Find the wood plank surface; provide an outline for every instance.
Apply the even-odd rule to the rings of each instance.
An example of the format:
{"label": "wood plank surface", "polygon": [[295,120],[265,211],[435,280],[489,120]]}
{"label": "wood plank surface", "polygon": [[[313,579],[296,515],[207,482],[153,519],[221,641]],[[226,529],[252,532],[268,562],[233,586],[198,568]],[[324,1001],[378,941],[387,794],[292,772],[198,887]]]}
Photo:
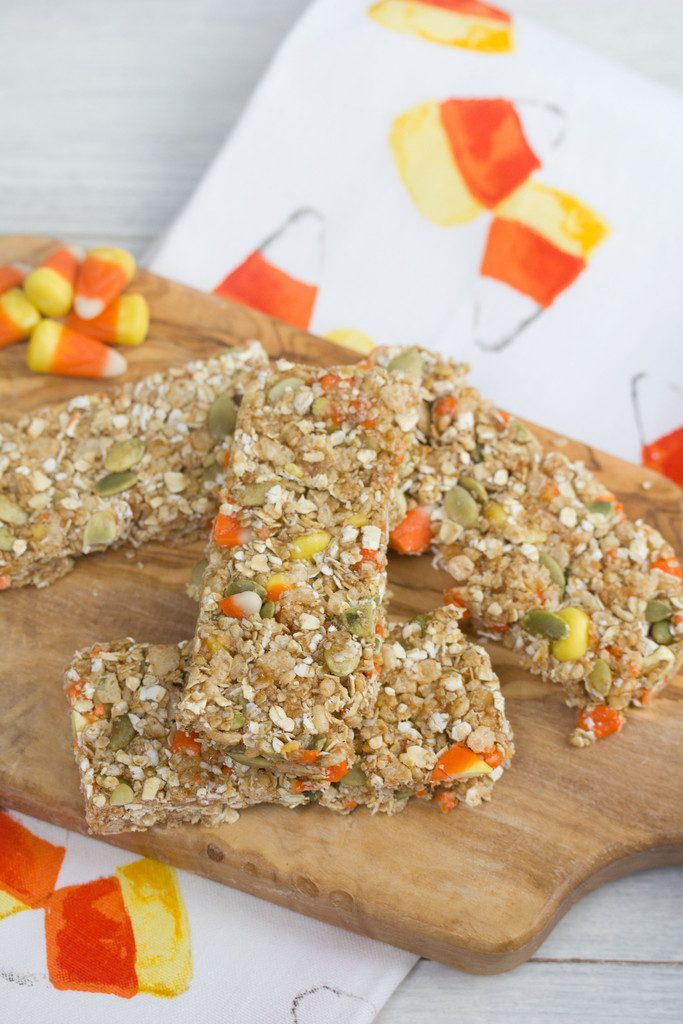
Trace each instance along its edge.
{"label": "wood plank surface", "polygon": [[[683,766],[675,755],[683,742],[683,687],[679,681],[648,709],[632,714],[622,735],[583,752],[565,744],[574,717],[554,689],[518,669],[510,653],[492,647],[492,657],[502,679],[519,751],[512,770],[499,784],[492,804],[473,813],[463,809],[446,818],[418,802],[395,818],[371,817],[364,809],[344,819],[315,806],[295,812],[266,806],[244,813],[237,825],[213,830],[190,828],[118,837],[116,842],[309,914],[476,973],[504,971],[528,958],[570,905],[584,893],[612,877],[649,866],[683,862]],[[84,826],[60,682],[61,670],[76,646],[128,634],[159,643],[191,636],[196,610],[182,588],[199,549],[150,546],[135,553],[113,552],[81,560],[74,572],[46,590],[23,589],[2,594],[6,681],[0,693],[0,717],[7,723],[0,758],[0,797],[5,804],[78,830]],[[261,337],[271,353],[329,363],[342,356],[338,347],[252,312],[141,272],[134,284],[150,298],[154,326],[150,340],[131,356],[131,376],[251,337]],[[663,478],[571,441],[560,440],[568,455],[584,458],[623,499],[630,514],[646,514],[680,548],[681,491]],[[24,369],[22,345],[3,353],[0,402],[14,412],[82,390],[84,383],[32,376]],[[438,605],[446,580],[428,561],[395,557],[391,562],[392,612],[403,617]],[[44,240],[9,238],[0,242],[0,258],[38,259],[48,243]]]}

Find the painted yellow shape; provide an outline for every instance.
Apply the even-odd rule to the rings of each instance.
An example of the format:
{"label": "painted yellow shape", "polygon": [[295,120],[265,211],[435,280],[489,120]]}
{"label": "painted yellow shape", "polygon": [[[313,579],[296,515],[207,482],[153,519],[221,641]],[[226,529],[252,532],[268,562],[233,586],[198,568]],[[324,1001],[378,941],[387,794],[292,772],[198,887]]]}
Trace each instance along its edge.
{"label": "painted yellow shape", "polygon": [[462,14],[411,0],[381,0],[369,9],[368,14],[374,21],[388,29],[417,36],[431,42],[483,52],[499,53],[512,51],[514,47],[514,34],[512,25],[492,19]]}
{"label": "painted yellow shape", "polygon": [[603,241],[610,231],[609,225],[593,210],[576,197],[536,181],[527,181],[495,209],[499,217],[517,221],[537,231],[563,251],[581,258],[587,258],[593,249]]}
{"label": "painted yellow shape", "polygon": [[346,348],[364,355],[369,354],[376,346],[372,339],[365,332],[352,328],[340,328],[328,332],[325,337]]}
{"label": "painted yellow shape", "polygon": [[428,101],[409,110],[394,120],[389,135],[389,145],[402,181],[422,215],[433,223],[444,227],[464,224],[478,216],[484,209],[470,193],[452,155],[440,116],[439,104],[435,101]]}
{"label": "painted yellow shape", "polygon": [[0,920],[7,918],[19,912],[30,909],[27,905],[7,893],[0,890]]}
{"label": "painted yellow shape", "polygon": [[159,862],[146,858],[116,869],[121,886],[124,902],[131,921],[136,947],[136,969],[140,990],[157,996],[172,997],[178,996],[188,988],[192,975],[192,960],[189,921],[175,871]]}

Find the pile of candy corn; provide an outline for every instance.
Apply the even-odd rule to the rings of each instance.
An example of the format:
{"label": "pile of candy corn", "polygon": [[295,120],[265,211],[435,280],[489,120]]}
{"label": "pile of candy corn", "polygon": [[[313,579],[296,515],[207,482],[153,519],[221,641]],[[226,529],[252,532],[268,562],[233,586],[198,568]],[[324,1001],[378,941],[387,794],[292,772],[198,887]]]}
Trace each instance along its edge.
{"label": "pile of candy corn", "polygon": [[149,311],[146,299],[139,293],[122,294],[133,277],[136,267],[134,256],[123,249],[108,247],[94,248],[87,252],[72,246],[60,246],[33,269],[20,264],[0,265],[0,348],[28,339],[27,364],[33,372],[99,379],[118,376],[127,369],[127,361],[121,353],[110,347],[114,344],[137,346],[146,338],[149,326]]}

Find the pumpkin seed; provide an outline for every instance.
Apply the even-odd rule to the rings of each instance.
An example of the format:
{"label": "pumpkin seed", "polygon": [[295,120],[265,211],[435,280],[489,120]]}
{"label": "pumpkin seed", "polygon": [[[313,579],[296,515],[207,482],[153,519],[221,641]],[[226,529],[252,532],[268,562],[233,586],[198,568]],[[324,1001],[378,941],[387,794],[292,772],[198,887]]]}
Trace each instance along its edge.
{"label": "pumpkin seed", "polygon": [[225,597],[250,591],[256,593],[263,601],[266,596],[266,591],[264,587],[255,580],[246,578],[239,578],[231,583],[227,589]]}
{"label": "pumpkin seed", "polygon": [[376,608],[372,601],[364,601],[352,607],[344,613],[344,624],[349,632],[353,635],[365,638],[371,637],[375,634],[376,616]]}
{"label": "pumpkin seed", "polygon": [[453,521],[465,528],[473,526],[478,521],[480,512],[479,507],[474,499],[466,489],[459,485],[455,485],[445,494],[444,505],[447,516]]}
{"label": "pumpkin seed", "polygon": [[427,616],[423,614],[418,614],[411,619],[410,622],[418,625],[423,636],[425,633],[427,628],[428,622]]}
{"label": "pumpkin seed", "polygon": [[265,503],[268,492],[275,486],[282,482],[276,479],[272,479],[252,484],[246,485],[236,492],[236,501],[241,505],[246,508],[260,507]]}
{"label": "pumpkin seed", "polygon": [[484,509],[484,515],[487,520],[502,528],[508,523],[508,517],[503,507],[500,503],[493,501],[487,503]]}
{"label": "pumpkin seed", "polygon": [[612,681],[612,672],[607,662],[603,659],[597,659],[588,677],[588,682],[592,690],[604,696],[609,692]]}
{"label": "pumpkin seed", "polygon": [[430,404],[423,400],[420,403],[418,410],[418,418],[417,427],[425,436],[429,435],[431,424],[431,409]]}
{"label": "pumpkin seed", "polygon": [[565,574],[557,561],[548,551],[543,550],[539,552],[539,562],[548,572],[553,583],[560,588],[561,593],[564,593],[566,582]]}
{"label": "pumpkin seed", "polygon": [[115,443],[108,452],[105,459],[105,467],[108,471],[115,472],[122,472],[129,469],[141,460],[145,452],[145,445],[140,439],[133,438]]}
{"label": "pumpkin seed", "polygon": [[271,601],[266,601],[262,606],[260,612],[260,617],[263,619],[270,619],[274,617],[275,613],[275,603]]}
{"label": "pumpkin seed", "polygon": [[674,635],[670,623],[664,619],[656,622],[652,625],[651,632],[652,639],[659,645],[668,646],[674,642]]}
{"label": "pumpkin seed", "polygon": [[109,740],[109,746],[111,750],[118,751],[127,747],[136,734],[133,724],[128,714],[124,714],[114,720]]}
{"label": "pumpkin seed", "polygon": [[304,381],[295,376],[291,376],[282,379],[275,383],[270,389],[268,393],[268,400],[273,403],[279,400],[287,391],[294,390],[304,385]]}
{"label": "pumpkin seed", "polygon": [[15,540],[14,535],[5,527],[0,527],[0,551],[11,551]]}
{"label": "pumpkin seed", "polygon": [[111,793],[109,799],[109,804],[112,806],[119,806],[131,803],[134,799],[134,793],[131,787],[126,783],[120,782]]}
{"label": "pumpkin seed", "polygon": [[210,407],[207,416],[207,425],[210,435],[216,440],[221,440],[234,434],[237,415],[237,407],[232,397],[227,394],[221,394],[215,398]]}
{"label": "pumpkin seed", "polygon": [[610,515],[613,511],[613,504],[610,502],[602,500],[596,500],[586,504],[586,509],[591,513],[605,516]]}
{"label": "pumpkin seed", "polygon": [[514,434],[517,441],[521,443],[526,443],[532,440],[533,436],[532,432],[522,423],[518,420],[514,419],[510,423],[510,427]]}
{"label": "pumpkin seed", "polygon": [[204,573],[207,567],[208,563],[206,559],[199,559],[194,565],[191,571],[190,578],[190,582],[193,587],[199,587],[202,582]]}
{"label": "pumpkin seed", "polygon": [[324,396],[317,396],[312,403],[312,411],[315,416],[326,417],[330,408],[330,401],[328,397]]}
{"label": "pumpkin seed", "polygon": [[488,500],[488,494],[484,486],[477,480],[468,476],[463,476],[458,481],[459,485],[466,490],[478,501],[483,504]]}
{"label": "pumpkin seed", "polygon": [[230,729],[235,730],[240,729],[244,725],[245,719],[244,714],[240,711],[234,711],[232,719]]}
{"label": "pumpkin seed", "polygon": [[670,664],[676,660],[673,652],[668,649],[666,645],[659,645],[652,654],[646,657],[643,662],[642,667],[643,672],[648,672],[653,668],[660,664],[665,662]]}
{"label": "pumpkin seed", "polygon": [[249,767],[266,768],[272,768],[272,761],[262,756],[257,755],[253,756],[247,755],[244,751],[230,750],[229,755],[235,762]]}
{"label": "pumpkin seed", "polygon": [[130,471],[113,472],[106,475],[96,482],[93,489],[99,496],[110,496],[126,490],[133,486],[137,480],[136,474]]}
{"label": "pumpkin seed", "polygon": [[656,623],[660,621],[670,619],[673,614],[673,609],[669,602],[655,599],[648,602],[646,606],[645,615],[646,621],[650,623]]}
{"label": "pumpkin seed", "polygon": [[5,496],[0,494],[0,521],[4,522],[11,525],[24,525],[28,519],[27,513],[17,504]]}
{"label": "pumpkin seed", "polygon": [[309,749],[319,750],[318,751],[322,750],[324,746],[326,741],[326,737],[321,734],[313,737],[313,739],[309,747]]}
{"label": "pumpkin seed", "polygon": [[477,464],[482,462],[484,458],[484,446],[480,443],[476,443],[471,453],[471,456],[473,463]]}
{"label": "pumpkin seed", "polygon": [[387,367],[388,371],[399,371],[416,378],[421,379],[423,374],[423,359],[417,349],[408,349],[395,356],[389,363]]}
{"label": "pumpkin seed", "polygon": [[569,626],[558,614],[542,609],[532,609],[524,615],[520,623],[523,629],[532,634],[540,636],[550,640],[560,640],[565,638],[570,634]]}
{"label": "pumpkin seed", "polygon": [[112,512],[106,511],[100,511],[93,514],[88,521],[84,530],[83,541],[84,548],[90,548],[102,545],[109,545],[116,539],[118,532],[118,527],[116,518]]}
{"label": "pumpkin seed", "polygon": [[214,464],[204,469],[201,475],[200,480],[202,485],[215,481],[223,469],[221,463],[214,463]]}
{"label": "pumpkin seed", "polygon": [[325,651],[324,658],[327,667],[332,674],[341,677],[347,676],[354,671],[360,662],[361,654],[361,647],[356,641],[347,641],[342,647],[336,646],[331,646]]}
{"label": "pumpkin seed", "polygon": [[360,766],[356,764],[351,767],[347,773],[343,777],[341,781],[344,785],[357,786],[362,786],[366,784],[367,780],[367,776]]}

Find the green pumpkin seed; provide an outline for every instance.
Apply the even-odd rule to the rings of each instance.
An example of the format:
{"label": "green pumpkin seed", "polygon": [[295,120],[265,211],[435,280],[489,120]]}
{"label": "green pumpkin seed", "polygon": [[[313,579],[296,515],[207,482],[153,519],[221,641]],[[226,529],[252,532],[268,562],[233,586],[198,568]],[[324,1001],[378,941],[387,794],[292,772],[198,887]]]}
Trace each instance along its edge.
{"label": "green pumpkin seed", "polygon": [[596,500],[586,504],[586,509],[592,514],[597,514],[605,516],[610,515],[613,511],[613,504],[610,502],[602,500]]}
{"label": "green pumpkin seed", "polygon": [[273,403],[279,400],[287,391],[294,390],[304,385],[304,381],[295,376],[290,376],[282,379],[273,385],[268,392],[268,400]]}
{"label": "green pumpkin seed", "polygon": [[274,617],[275,613],[275,603],[271,601],[267,601],[262,604],[260,612],[260,617],[263,619],[270,619]]}
{"label": "green pumpkin seed", "polygon": [[664,619],[656,622],[652,625],[651,632],[652,639],[658,644],[664,646],[668,646],[674,642],[674,635],[670,623]]}
{"label": "green pumpkin seed", "polygon": [[207,416],[207,426],[211,437],[218,441],[234,434],[237,415],[237,407],[232,396],[227,394],[221,394],[215,398],[210,407]]}
{"label": "green pumpkin seed", "polygon": [[479,518],[480,511],[476,501],[466,489],[459,485],[455,485],[445,494],[444,505],[447,516],[456,523],[465,528],[475,525]]}
{"label": "green pumpkin seed", "polygon": [[93,488],[94,492],[101,496],[110,496],[125,491],[135,484],[137,480],[136,474],[130,471],[113,472],[106,475],[96,482]]}
{"label": "green pumpkin seed", "polygon": [[326,417],[330,408],[330,400],[325,396],[317,396],[312,403],[312,411],[315,416]]}
{"label": "green pumpkin seed", "polygon": [[464,476],[459,479],[459,486],[466,490],[478,501],[483,504],[488,500],[488,494],[485,488],[480,482],[473,478],[468,476]]}
{"label": "green pumpkin seed", "polygon": [[240,729],[244,725],[245,719],[244,714],[240,711],[234,711],[232,719],[230,729],[235,730]]}
{"label": "green pumpkin seed", "polygon": [[200,480],[202,485],[209,483],[213,483],[221,473],[223,468],[221,463],[216,463],[204,469],[201,475]]}
{"label": "green pumpkin seed", "polygon": [[526,443],[532,440],[533,436],[532,432],[522,423],[518,420],[514,419],[510,421],[510,428],[514,435],[516,440],[521,443]]}
{"label": "green pumpkin seed", "polygon": [[411,619],[410,622],[419,625],[422,635],[424,636],[427,628],[428,622],[427,616],[423,614],[418,614]]}
{"label": "green pumpkin seed", "polygon": [[190,582],[193,587],[197,587],[201,586],[203,580],[203,576],[208,564],[207,559],[199,559],[194,565],[191,571],[190,578]]}
{"label": "green pumpkin seed", "polygon": [[109,746],[111,750],[118,751],[127,747],[136,734],[136,731],[128,714],[125,714],[115,719],[109,739]]}
{"label": "green pumpkin seed", "polygon": [[0,494],[0,521],[4,522],[10,525],[24,525],[28,519],[27,513],[17,504],[5,496]]}
{"label": "green pumpkin seed", "polygon": [[597,659],[588,677],[588,682],[592,690],[604,696],[609,692],[612,681],[612,672],[607,662],[603,659]]}
{"label": "green pumpkin seed", "polygon": [[252,592],[257,593],[260,598],[264,600],[266,596],[266,591],[264,587],[255,580],[246,578],[239,578],[231,583],[227,589],[226,596],[230,596],[246,592]]}
{"label": "green pumpkin seed", "polygon": [[109,804],[112,806],[121,806],[133,802],[134,798],[134,793],[131,787],[126,783],[120,782],[111,793],[109,799]]}
{"label": "green pumpkin seed", "polygon": [[560,588],[561,593],[564,593],[566,582],[565,574],[557,561],[548,551],[543,550],[539,552],[539,562],[548,572],[553,583]]}
{"label": "green pumpkin seed", "polygon": [[92,548],[98,546],[111,544],[116,538],[118,534],[118,527],[115,515],[108,511],[100,511],[93,514],[88,521],[84,531],[83,540],[84,548]]}
{"label": "green pumpkin seed", "polygon": [[265,503],[268,492],[281,481],[276,479],[272,479],[248,485],[241,488],[236,492],[236,502],[246,508],[260,507]]}
{"label": "green pumpkin seed", "polygon": [[0,527],[0,551],[11,551],[15,540],[15,538],[11,531],[4,527]]}
{"label": "green pumpkin seed", "polygon": [[347,644],[346,642],[342,648],[329,647],[325,652],[324,657],[327,668],[334,676],[345,677],[352,673],[357,667],[360,661],[361,655],[361,648],[359,644],[352,642]]}
{"label": "green pumpkin seed", "polygon": [[352,635],[367,638],[374,636],[375,631],[377,610],[373,602],[369,601],[364,601],[346,611],[343,617],[345,627]]}
{"label": "green pumpkin seed", "polygon": [[310,745],[309,749],[313,749],[319,751],[323,749],[327,738],[323,735],[316,735],[313,739]]}
{"label": "green pumpkin seed", "polygon": [[396,371],[401,372],[421,380],[423,373],[423,358],[417,349],[408,349],[395,356],[389,363],[387,367],[388,371]]}
{"label": "green pumpkin seed", "polygon": [[673,614],[673,609],[669,602],[655,599],[648,602],[646,606],[645,615],[646,621],[650,623],[655,623],[664,620],[670,619]]}
{"label": "green pumpkin seed", "polygon": [[272,768],[272,761],[262,756],[257,755],[253,756],[248,755],[243,751],[229,750],[229,755],[235,762],[249,767],[264,768],[268,769]]}
{"label": "green pumpkin seed", "polygon": [[361,786],[365,785],[367,781],[367,777],[364,771],[357,765],[353,765],[340,781],[342,784],[352,786]]}
{"label": "green pumpkin seed", "polygon": [[569,626],[559,615],[543,609],[531,609],[521,620],[521,627],[531,634],[541,636],[549,640],[560,640],[566,638],[569,634]]}
{"label": "green pumpkin seed", "polygon": [[145,452],[145,444],[140,440],[136,438],[132,438],[114,444],[107,454],[105,460],[105,468],[111,472],[122,472],[129,469],[141,460]]}
{"label": "green pumpkin seed", "polygon": [[471,456],[473,463],[477,464],[482,462],[484,458],[484,446],[480,443],[476,443],[471,453]]}

